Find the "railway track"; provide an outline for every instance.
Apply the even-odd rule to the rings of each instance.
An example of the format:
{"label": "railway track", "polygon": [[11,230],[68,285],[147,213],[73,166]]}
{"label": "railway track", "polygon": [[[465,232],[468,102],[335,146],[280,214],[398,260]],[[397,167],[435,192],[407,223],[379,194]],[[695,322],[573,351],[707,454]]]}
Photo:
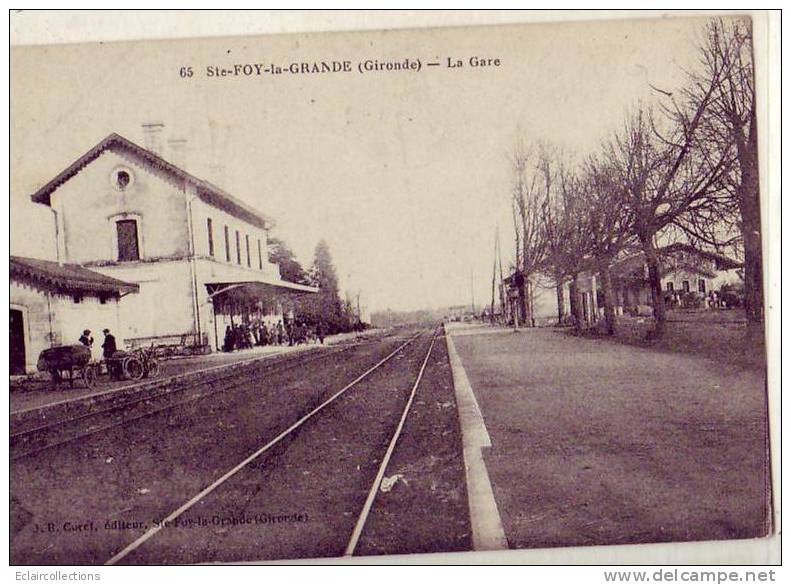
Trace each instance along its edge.
{"label": "railway track", "polygon": [[161,388],[149,393],[120,400],[116,403],[71,416],[59,418],[34,427],[10,434],[10,445],[11,461],[34,455],[42,451],[106,431],[139,419],[210,397],[221,392],[231,391],[249,382],[249,374],[269,375],[288,371],[350,351],[361,343],[352,343],[341,347],[318,351],[314,354],[296,354],[267,364],[260,359],[241,364],[227,373],[200,382],[188,383],[176,388]]}
{"label": "railway track", "polygon": [[[343,387],[332,394],[275,436],[269,440],[181,505],[171,512],[129,544],[112,556],[105,564],[113,565],[124,561],[146,543],[155,537],[164,528],[189,511],[197,504],[204,501],[235,476],[250,466],[257,460],[283,443],[303,429],[320,413],[332,405],[341,407],[340,400],[345,396],[353,396],[352,390],[384,366],[400,356],[419,339],[427,335],[423,332],[419,332],[409,337],[394,350]],[[401,433],[430,358],[440,326],[430,334],[425,354],[422,358],[421,366],[410,387],[394,429],[390,434],[384,454],[374,459],[378,464],[376,474],[370,482],[365,501],[358,515],[344,552],[345,556],[353,556],[362,536],[392,455]]]}

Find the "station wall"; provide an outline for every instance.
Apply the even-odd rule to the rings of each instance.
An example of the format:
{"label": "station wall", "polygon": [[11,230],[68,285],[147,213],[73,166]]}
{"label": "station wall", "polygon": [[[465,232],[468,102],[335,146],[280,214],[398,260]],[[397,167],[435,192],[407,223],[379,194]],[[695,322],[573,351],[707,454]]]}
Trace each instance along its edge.
{"label": "station wall", "polygon": [[[247,223],[199,199],[195,199],[192,203],[193,227],[195,238],[195,252],[197,256],[212,259],[219,264],[252,270],[279,279],[279,267],[269,262],[268,253],[268,234],[266,230]],[[211,218],[213,250],[210,251],[208,223]],[[240,254],[237,256],[236,239],[236,232],[239,232]],[[228,255],[226,255],[225,228],[228,227]],[[250,245],[249,266],[248,264],[247,245],[248,239]]]}
{"label": "station wall", "polygon": [[[118,258],[116,223],[119,219],[135,219],[138,223],[138,241],[141,260],[185,257],[188,252],[188,230],[184,189],[174,180],[143,165],[134,157],[108,150],[52,193],[50,202],[58,217],[58,237],[62,261],[81,264],[99,264],[116,262]],[[119,175],[122,171],[128,175],[128,183],[122,189],[119,185]]]}
{"label": "station wall", "polygon": [[10,287],[10,309],[22,311],[25,336],[25,368],[28,373],[35,372],[39,353],[43,350],[55,346],[77,344],[83,330],[90,329],[95,340],[93,353],[96,360],[101,357],[102,330],[107,327],[113,332],[119,331],[120,325],[119,302],[114,297],[101,302],[99,297],[86,295],[78,297],[47,292],[12,280]]}
{"label": "station wall", "polygon": [[120,325],[118,339],[119,343],[124,339],[168,335],[178,335],[195,331],[193,297],[190,264],[188,260],[170,261],[162,260],[157,262],[135,263],[121,263],[113,265],[91,267],[95,271],[123,281],[138,284],[139,292],[126,295],[122,298],[119,305]]}

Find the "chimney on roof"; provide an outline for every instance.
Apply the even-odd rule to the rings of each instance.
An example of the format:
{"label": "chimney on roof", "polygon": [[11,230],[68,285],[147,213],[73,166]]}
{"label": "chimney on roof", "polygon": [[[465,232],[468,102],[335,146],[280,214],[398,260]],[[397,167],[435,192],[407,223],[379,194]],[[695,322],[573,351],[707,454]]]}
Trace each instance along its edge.
{"label": "chimney on roof", "polygon": [[144,147],[148,150],[159,156],[162,156],[162,133],[165,125],[161,122],[156,121],[144,123],[142,125],[144,136]]}
{"label": "chimney on roof", "polygon": [[173,164],[183,170],[187,170],[186,165],[186,154],[187,140],[183,138],[171,138],[167,140],[169,152],[168,160]]}

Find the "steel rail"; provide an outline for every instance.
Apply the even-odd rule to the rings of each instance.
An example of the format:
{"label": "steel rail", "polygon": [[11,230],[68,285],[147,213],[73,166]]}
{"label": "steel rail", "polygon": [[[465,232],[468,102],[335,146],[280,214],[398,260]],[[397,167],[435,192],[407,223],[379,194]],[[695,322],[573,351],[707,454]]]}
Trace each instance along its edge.
{"label": "steel rail", "polygon": [[249,455],[243,460],[160,521],[154,526],[109,559],[104,565],[114,565],[134,551],[158,533],[162,529],[196,504],[253,461],[276,445],[318,413],[334,402],[341,396],[399,353],[421,335],[419,331],[374,365],[298,420],[264,445]]}
{"label": "steel rail", "polygon": [[343,556],[353,556],[374,502],[388,465],[402,431],[418,388],[426,368],[437,337],[436,332],[432,337],[430,345],[414,383],[398,424],[388,446],[365,502]]}

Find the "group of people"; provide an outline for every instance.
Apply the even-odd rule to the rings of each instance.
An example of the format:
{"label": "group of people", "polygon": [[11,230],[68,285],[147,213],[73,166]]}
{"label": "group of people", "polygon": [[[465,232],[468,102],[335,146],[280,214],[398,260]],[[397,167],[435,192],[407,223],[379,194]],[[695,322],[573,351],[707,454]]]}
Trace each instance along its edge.
{"label": "group of people", "polygon": [[[102,355],[105,359],[113,356],[117,350],[117,347],[115,337],[111,334],[110,330],[105,328],[103,331],[104,336],[104,340],[102,344]],[[85,329],[79,339],[79,343],[87,347],[92,351],[93,349],[94,340],[91,334],[91,330]]]}
{"label": "group of people", "polygon": [[721,294],[716,291],[709,291],[707,299],[707,304],[709,308],[727,308],[727,306],[723,299]]}
{"label": "group of people", "polygon": [[287,319],[284,325],[283,320],[273,324],[268,324],[262,321],[250,323],[242,323],[226,327],[223,345],[223,351],[228,352],[241,349],[248,349],[256,346],[279,345],[287,345],[291,346],[316,340],[324,344],[325,332],[323,325],[319,323],[314,327],[310,327],[307,323]]}
{"label": "group of people", "polygon": [[[707,307],[711,309],[722,308],[728,307],[719,291],[711,290],[707,293],[697,293],[700,305],[692,305]],[[667,291],[665,295],[665,304],[671,308],[679,308],[685,306],[685,300],[684,293],[680,291]]]}
{"label": "group of people", "polygon": [[[106,327],[103,331],[104,339],[101,346],[102,350],[102,359],[107,360],[113,357],[118,350],[115,337],[111,333]],[[94,341],[91,330],[85,329],[79,339],[79,343],[85,346],[91,351],[92,357],[95,361],[99,361],[96,357],[93,351],[93,347]],[[121,374],[116,364],[107,361],[107,370],[111,379],[121,379]]]}

